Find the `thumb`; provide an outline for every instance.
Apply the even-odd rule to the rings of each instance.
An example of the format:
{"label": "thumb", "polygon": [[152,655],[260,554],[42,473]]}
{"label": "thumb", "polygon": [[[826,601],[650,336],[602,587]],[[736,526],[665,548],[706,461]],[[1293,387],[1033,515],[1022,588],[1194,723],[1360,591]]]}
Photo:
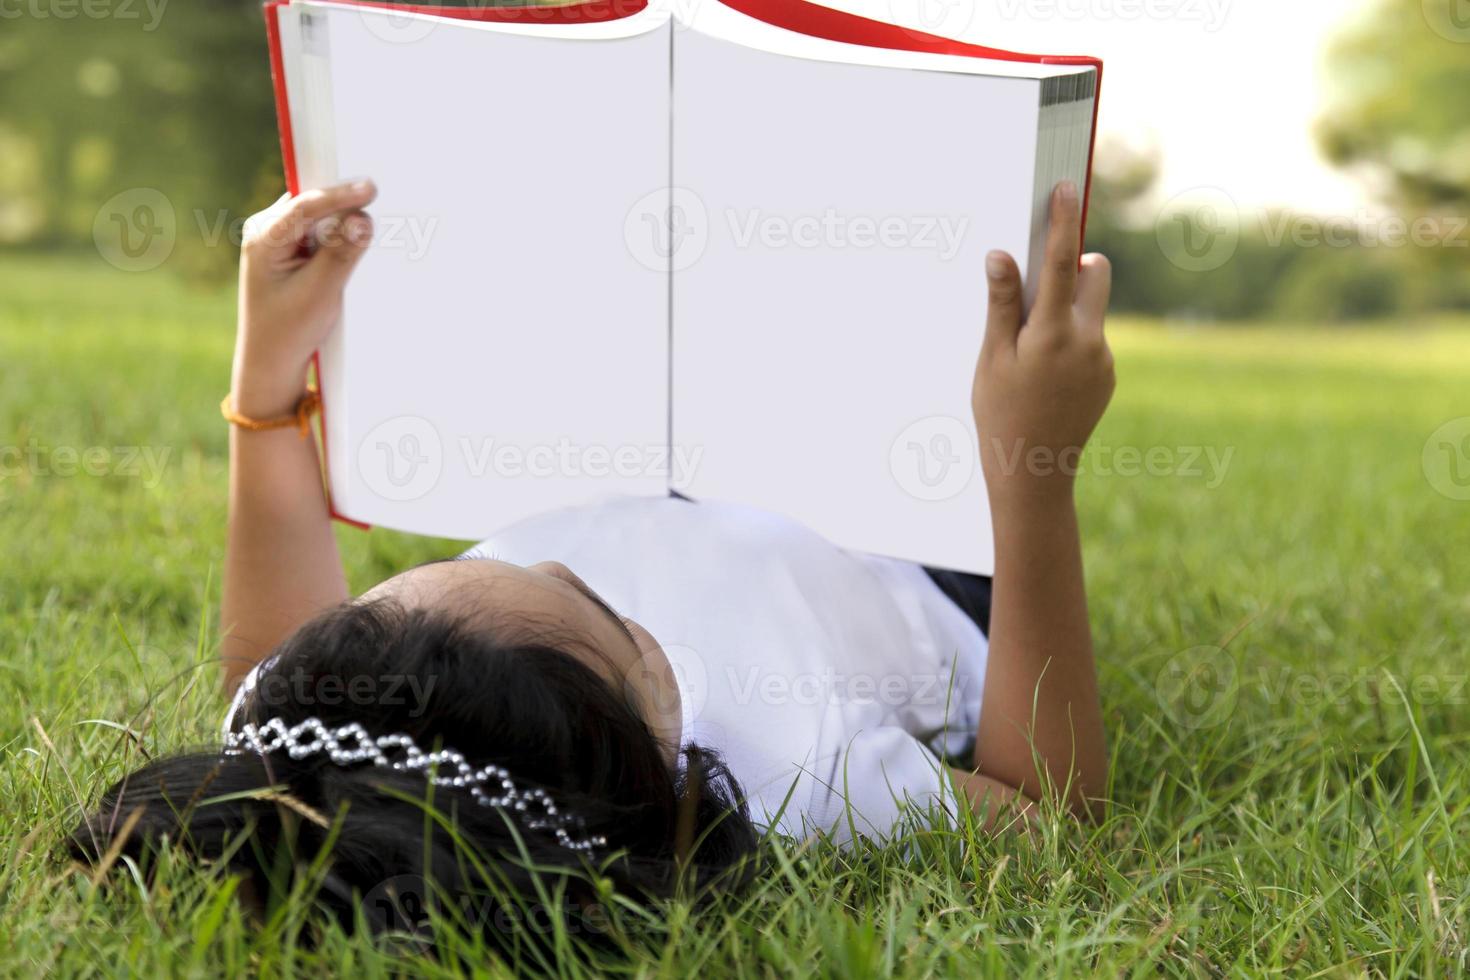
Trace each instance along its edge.
{"label": "thumb", "polygon": [[989,298],[984,345],[998,347],[1014,347],[1023,319],[1022,307],[1023,291],[1018,267],[1010,255],[1001,251],[991,251],[985,259]]}
{"label": "thumb", "polygon": [[371,219],[362,211],[354,211],[343,215],[335,215],[322,222],[316,233],[318,248],[312,259],[313,274],[322,288],[341,288],[371,244],[373,229]]}

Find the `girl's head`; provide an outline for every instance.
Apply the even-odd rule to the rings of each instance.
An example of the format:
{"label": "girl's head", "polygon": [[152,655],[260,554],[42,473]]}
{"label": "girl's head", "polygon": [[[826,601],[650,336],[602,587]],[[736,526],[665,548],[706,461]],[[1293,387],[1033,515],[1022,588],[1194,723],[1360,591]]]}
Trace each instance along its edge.
{"label": "girl's head", "polygon": [[[112,787],[69,838],[76,856],[94,862],[111,851],[145,863],[167,844],[246,876],[247,892],[263,902],[293,886],[293,874],[328,852],[317,898],[351,926],[360,914],[374,929],[405,925],[379,898],[397,882],[422,880],[437,899],[484,910],[512,894],[535,895],[533,868],[566,868],[563,912],[574,914],[594,904],[589,867],[630,895],[664,896],[680,884],[731,887],[747,878],[756,837],[731,776],[714,753],[679,744],[681,711],[670,665],[649,633],[615,613],[565,567],[551,563],[527,567],[478,560],[433,563],[405,573],[307,623],[277,649],[231,717],[231,729],[318,720],[329,729],[357,722],[370,736],[407,735],[422,751],[455,750],[472,766],[504,768],[524,794],[541,789],[568,822],[571,839],[600,841],[590,852],[575,850],[524,811],[483,805],[466,789],[450,785],[447,770],[431,781],[421,772],[336,759],[323,750],[295,757],[287,751],[191,754],[151,762]],[[477,921],[492,934],[506,920],[491,915]]]}

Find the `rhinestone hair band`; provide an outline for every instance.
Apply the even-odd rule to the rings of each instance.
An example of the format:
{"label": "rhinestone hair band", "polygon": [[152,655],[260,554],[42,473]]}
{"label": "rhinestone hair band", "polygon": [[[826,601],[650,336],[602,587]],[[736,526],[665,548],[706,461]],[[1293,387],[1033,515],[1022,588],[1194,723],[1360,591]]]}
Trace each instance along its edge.
{"label": "rhinestone hair band", "polygon": [[478,804],[510,811],[523,826],[531,830],[552,832],[560,846],[575,852],[590,852],[606,845],[605,837],[598,835],[576,838],[572,833],[581,823],[561,810],[543,789],[518,787],[508,771],[495,765],[474,768],[459,752],[448,749],[423,752],[408,734],[373,736],[355,722],[332,728],[313,716],[291,727],[277,716],[260,725],[246,723],[237,731],[226,733],[223,753],[230,756],[253,752],[264,756],[283,750],[294,760],[325,753],[336,766],[345,767],[366,763],[400,772],[422,772],[430,785],[465,790]]}

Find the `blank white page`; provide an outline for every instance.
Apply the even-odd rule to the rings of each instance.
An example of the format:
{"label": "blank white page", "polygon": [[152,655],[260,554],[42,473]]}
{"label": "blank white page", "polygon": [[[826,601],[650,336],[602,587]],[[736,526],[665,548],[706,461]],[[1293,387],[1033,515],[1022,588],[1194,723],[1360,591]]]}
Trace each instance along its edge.
{"label": "blank white page", "polygon": [[988,574],[993,568],[993,544],[970,407],[971,385],[985,318],[984,256],[990,248],[1009,250],[1025,268],[1030,242],[1040,83],[1033,79],[837,64],[769,54],[689,31],[676,34],[674,182],[687,219],[673,283],[673,438],[676,446],[701,450],[699,467],[676,485],[689,496],[738,500],[796,517],[843,547]]}
{"label": "blank white page", "polygon": [[[297,39],[305,62],[318,59],[310,98],[325,105],[308,124],[330,130],[336,161],[302,160],[303,186],[365,175],[378,181],[374,242],[349,284],[342,323],[321,352],[329,477],[336,510],[345,516],[375,525],[458,538],[482,537],[526,515],[615,493],[667,492],[667,278],[628,247],[624,224],[633,202],[666,183],[668,152],[668,24],[625,38],[589,40],[532,36],[439,19],[427,30],[410,30],[373,10],[292,4],[310,10],[313,22]],[[296,145],[312,151],[311,133],[297,133]]]}

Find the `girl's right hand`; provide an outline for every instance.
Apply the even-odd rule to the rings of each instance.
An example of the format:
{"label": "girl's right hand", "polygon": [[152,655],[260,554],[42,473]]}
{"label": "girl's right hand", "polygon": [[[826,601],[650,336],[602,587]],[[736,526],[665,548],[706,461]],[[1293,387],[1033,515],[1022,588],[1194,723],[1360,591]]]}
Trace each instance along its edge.
{"label": "girl's right hand", "polygon": [[309,361],[340,317],[343,290],[350,274],[372,240],[372,222],[362,209],[376,197],[376,188],[370,180],[359,180],[284,198],[246,222],[239,281],[239,313],[232,388],[235,410],[251,417],[268,418],[290,413],[302,395]]}

